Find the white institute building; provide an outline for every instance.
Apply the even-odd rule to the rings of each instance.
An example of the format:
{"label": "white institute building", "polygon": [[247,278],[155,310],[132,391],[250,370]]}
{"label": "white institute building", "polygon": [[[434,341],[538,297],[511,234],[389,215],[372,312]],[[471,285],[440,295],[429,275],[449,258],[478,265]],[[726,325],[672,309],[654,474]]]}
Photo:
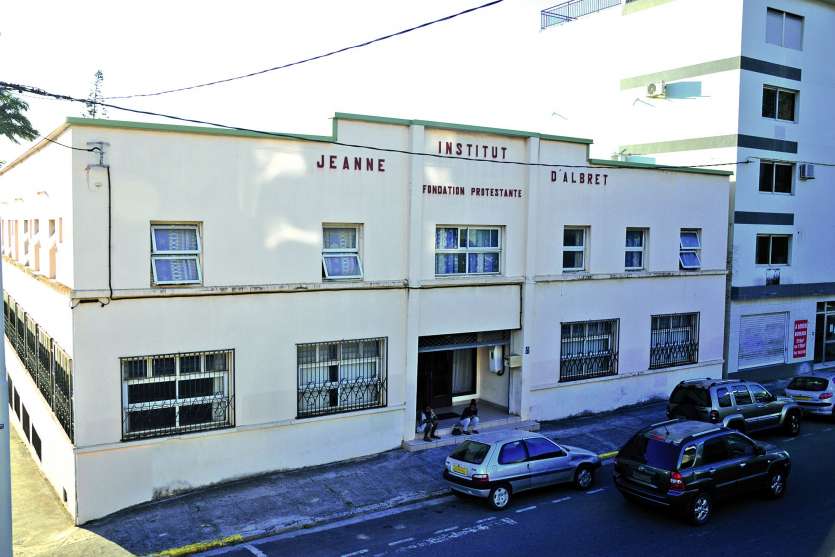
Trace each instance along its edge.
{"label": "white institute building", "polygon": [[[558,52],[571,47],[575,53],[564,73],[585,84],[572,102],[580,119],[602,112],[604,125],[594,137],[609,143],[605,155],[672,165],[739,162],[732,183],[729,267],[726,354],[728,372],[735,372],[772,366],[823,367],[835,365],[835,220],[831,217],[835,201],[835,106],[832,101],[835,88],[835,0],[579,0],[542,11],[542,52]],[[621,55],[576,48],[577,42],[606,35]]]}
{"label": "white institute building", "polygon": [[228,479],[358,457],[414,442],[417,409],[429,402],[439,413],[478,398],[483,420],[511,424],[605,410],[667,394],[683,378],[721,376],[729,178],[725,172],[588,160],[589,140],[435,122],[336,114],[332,136],[270,136],[228,130],[71,118],[48,137],[80,151],[43,141],[0,170],[0,198],[9,390],[15,426],[78,524],[137,503]]}

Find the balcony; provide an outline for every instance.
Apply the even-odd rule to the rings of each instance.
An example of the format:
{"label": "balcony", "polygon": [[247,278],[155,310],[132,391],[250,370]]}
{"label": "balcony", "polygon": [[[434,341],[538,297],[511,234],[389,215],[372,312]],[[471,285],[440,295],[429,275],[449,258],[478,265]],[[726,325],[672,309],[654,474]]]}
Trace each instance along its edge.
{"label": "balcony", "polygon": [[621,0],[570,0],[541,11],[541,29],[563,24],[584,16],[604,10],[622,4]]}

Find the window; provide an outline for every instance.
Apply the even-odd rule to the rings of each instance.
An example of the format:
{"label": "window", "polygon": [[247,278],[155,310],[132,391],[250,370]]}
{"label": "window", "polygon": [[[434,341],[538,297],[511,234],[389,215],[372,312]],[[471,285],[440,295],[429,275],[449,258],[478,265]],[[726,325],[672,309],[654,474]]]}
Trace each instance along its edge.
{"label": "window", "polygon": [[31,440],[32,446],[39,460],[42,461],[42,445],[40,437],[35,428],[32,424],[31,431]]}
{"label": "window", "polygon": [[789,260],[790,240],[792,236],[786,235],[757,235],[756,244],[756,265],[789,265]]}
{"label": "window", "polygon": [[21,422],[26,438],[31,441],[30,422],[30,417],[25,405],[21,405],[21,411],[22,413],[21,418]]}
{"label": "window", "polygon": [[50,238],[54,236],[56,231],[56,224],[55,219],[49,219],[48,224],[48,228],[49,236]]}
{"label": "window", "polygon": [[357,340],[301,344],[297,344],[297,416],[303,418],[386,406],[387,392],[387,343],[385,337]]}
{"label": "window", "polygon": [[561,332],[560,377],[561,382],[578,380],[617,374],[618,350],[618,320],[561,323]]}
{"label": "window", "polygon": [[725,439],[727,447],[728,458],[741,458],[753,456],[755,452],[753,443],[739,435],[734,434],[732,435],[728,435]]}
{"label": "window", "polygon": [[769,193],[778,193],[791,194],[793,190],[794,164],[769,161],[761,161],[760,166],[759,191]]}
{"label": "window", "polygon": [[670,403],[681,405],[695,406],[700,407],[711,407],[709,391],[703,387],[695,385],[679,384],[674,389],[670,397]]}
{"label": "window", "polygon": [[625,254],[625,269],[628,271],[636,271],[645,269],[644,263],[646,231],[642,229],[627,229],[626,233]]}
{"label": "window", "polygon": [[526,450],[523,441],[513,441],[515,442],[506,443],[501,450],[498,459],[499,464],[502,465],[514,464],[523,462],[527,459]]}
{"label": "window", "polygon": [[490,448],[490,445],[478,442],[467,440],[462,443],[454,450],[450,456],[450,458],[474,464],[481,464],[486,456]]}
{"label": "window", "polygon": [[729,390],[723,387],[717,389],[717,398],[719,406],[724,408],[732,406],[732,403]]}
{"label": "window", "polygon": [[323,274],[325,279],[361,279],[363,274],[359,251],[359,226],[323,226],[323,247],[322,254]]}
{"label": "window", "polygon": [[746,386],[744,385],[734,385],[732,388],[735,400],[737,406],[744,405],[752,404],[753,402],[752,398]]}
{"label": "window", "polygon": [[690,468],[694,465],[696,458],[697,449],[693,445],[685,448],[682,454],[679,470],[685,470]]}
{"label": "window", "polygon": [[564,272],[586,271],[586,256],[587,234],[588,228],[582,227],[565,227],[563,237],[563,262],[562,266]]}
{"label": "window", "polygon": [[764,85],[763,91],[762,104],[762,116],[768,118],[792,122],[796,121],[796,117],[797,91],[786,90]]}
{"label": "window", "polygon": [[233,370],[235,353],[231,350],[121,358],[123,421],[123,441],[149,437],[156,437],[232,426],[234,422]]}
{"label": "window", "polygon": [[682,229],[680,233],[680,254],[679,258],[680,264],[680,268],[684,270],[698,270],[701,266],[701,231],[696,229]]}
{"label": "window", "polygon": [[766,31],[766,42],[772,44],[798,50],[802,50],[803,22],[804,18],[800,16],[774,9],[768,8],[767,12]]}
{"label": "window", "polygon": [[501,229],[496,227],[437,227],[435,241],[435,275],[476,274],[500,274],[501,244]]}
{"label": "window", "polygon": [[749,389],[753,396],[755,402],[759,404],[765,404],[770,403],[774,400],[771,395],[765,388],[760,385],[752,384]]}
{"label": "window", "polygon": [[525,440],[529,457],[529,460],[538,460],[561,457],[567,454],[558,446],[548,439],[540,438],[530,438]]}
{"label": "window", "polygon": [[689,313],[651,316],[651,325],[650,369],[656,369],[695,363],[698,361],[699,331],[698,327],[699,319],[699,313]]}
{"label": "window", "polygon": [[152,253],[152,265],[153,283],[161,285],[192,284],[202,283],[201,264],[200,259],[201,249],[198,225],[151,225]]}
{"label": "window", "polygon": [[711,439],[705,442],[702,448],[702,452],[700,464],[703,465],[707,465],[721,462],[728,459],[728,447],[724,437]]}

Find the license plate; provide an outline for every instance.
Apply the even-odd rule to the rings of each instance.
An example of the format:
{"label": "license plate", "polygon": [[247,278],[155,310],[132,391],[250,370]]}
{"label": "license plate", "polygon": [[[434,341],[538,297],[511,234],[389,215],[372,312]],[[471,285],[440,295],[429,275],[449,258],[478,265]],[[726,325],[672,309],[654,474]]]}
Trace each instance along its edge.
{"label": "license plate", "polygon": [[453,472],[464,475],[467,475],[467,469],[463,466],[457,464],[453,464],[452,469]]}
{"label": "license plate", "polygon": [[800,395],[794,395],[793,399],[794,398],[796,400],[811,400],[811,398],[810,396]]}

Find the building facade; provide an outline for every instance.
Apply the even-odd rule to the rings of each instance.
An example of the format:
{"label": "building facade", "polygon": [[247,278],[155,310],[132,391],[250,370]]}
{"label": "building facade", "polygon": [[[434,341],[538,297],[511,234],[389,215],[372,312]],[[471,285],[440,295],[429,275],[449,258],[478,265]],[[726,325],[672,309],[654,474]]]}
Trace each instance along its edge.
{"label": "building facade", "polygon": [[829,99],[835,86],[835,72],[828,60],[835,48],[835,2],[828,0],[633,0],[604,5],[583,0],[574,4],[588,9],[568,20],[543,12],[543,42],[552,50],[576,43],[581,36],[609,36],[625,55],[612,58],[603,52],[580,54],[577,61],[594,70],[571,68],[590,80],[585,96],[577,99],[578,115],[602,111],[608,126],[599,133],[606,144],[606,157],[681,165],[710,165],[733,170],[731,208],[726,352],[727,371],[734,372],[784,364],[806,368],[835,365],[835,260],[828,255],[835,237],[835,225],[825,212],[835,204],[835,135],[826,123],[835,121],[835,109]]}
{"label": "building facade", "polygon": [[588,159],[589,140],[435,122],[336,114],[332,136],[267,135],[226,130],[72,118],[49,136],[65,146],[42,142],[0,171],[0,195],[9,389],[14,420],[44,472],[79,524],[143,501],[234,478],[352,458],[397,447],[415,438],[417,410],[427,404],[445,412],[473,398],[506,420],[541,420],[618,407],[667,394],[683,378],[721,376],[729,174]]}

